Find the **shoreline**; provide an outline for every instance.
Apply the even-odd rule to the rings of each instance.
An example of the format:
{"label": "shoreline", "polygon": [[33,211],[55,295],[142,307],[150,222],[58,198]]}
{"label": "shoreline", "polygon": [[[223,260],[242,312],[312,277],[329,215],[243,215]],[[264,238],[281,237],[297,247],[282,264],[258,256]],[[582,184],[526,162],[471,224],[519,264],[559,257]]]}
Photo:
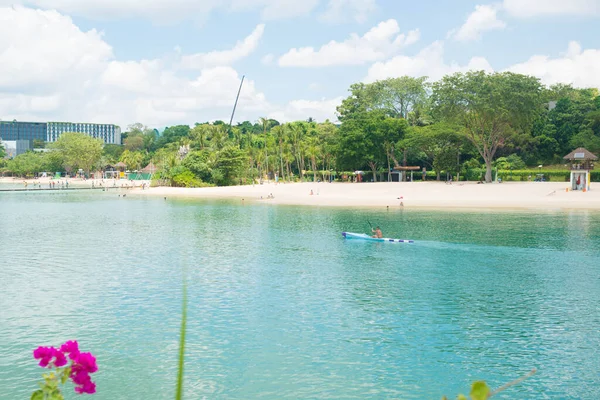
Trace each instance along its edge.
{"label": "shoreline", "polygon": [[[586,192],[566,190],[568,182],[510,182],[486,184],[478,184],[474,182],[449,183],[432,181],[427,182],[399,183],[325,183],[267,183],[260,185],[196,188],[155,187],[144,190],[134,189],[131,195],[151,196],[184,199],[221,199],[238,200],[242,203],[260,203],[276,205],[360,208],[421,209],[437,209],[462,211],[505,210],[515,210],[530,211],[600,210],[600,184],[596,192],[592,182],[592,190]],[[267,198],[271,193],[274,198]]]}

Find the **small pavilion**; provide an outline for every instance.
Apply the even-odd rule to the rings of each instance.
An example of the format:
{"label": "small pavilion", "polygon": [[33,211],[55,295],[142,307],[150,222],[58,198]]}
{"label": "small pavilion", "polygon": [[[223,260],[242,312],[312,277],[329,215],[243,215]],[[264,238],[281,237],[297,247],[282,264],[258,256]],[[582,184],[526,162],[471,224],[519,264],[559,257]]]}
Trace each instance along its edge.
{"label": "small pavilion", "polygon": [[411,176],[410,180],[412,183],[413,179],[413,172],[421,170],[421,167],[417,166],[395,166],[393,169],[398,176],[398,181],[401,182],[405,182],[407,179],[407,174],[410,170],[410,176]]}
{"label": "small pavilion", "polygon": [[579,190],[586,191],[590,190],[590,173],[594,168],[594,161],[598,160],[598,157],[586,149],[584,148],[578,148],[562,158],[570,162],[570,169],[571,171],[570,176],[571,190]]}

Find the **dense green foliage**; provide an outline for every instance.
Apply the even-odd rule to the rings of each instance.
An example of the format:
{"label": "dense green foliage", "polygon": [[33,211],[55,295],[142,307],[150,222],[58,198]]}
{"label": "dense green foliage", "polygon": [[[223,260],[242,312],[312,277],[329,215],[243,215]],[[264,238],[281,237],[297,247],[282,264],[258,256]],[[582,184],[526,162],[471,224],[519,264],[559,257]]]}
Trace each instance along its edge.
{"label": "dense green foliage", "polygon": [[[426,78],[403,77],[350,85],[350,92],[337,109],[339,124],[316,122],[312,119],[281,124],[274,119],[261,118],[255,123],[247,121],[231,126],[221,121],[167,127],[161,134],[138,123],[130,126],[123,134],[123,145],[105,145],[99,154],[98,143],[65,133],[49,153],[23,154],[10,161],[2,170],[22,177],[42,171],[61,171],[82,168],[87,171],[122,162],[130,172],[139,170],[152,163],[156,168],[155,179],[161,184],[180,186],[233,185],[275,178],[286,181],[327,179],[331,176],[351,178],[355,170],[365,171],[364,180],[392,179],[387,172],[397,166],[414,166],[427,169],[427,176],[438,179],[449,176],[491,181],[496,169],[510,173],[498,173],[504,179],[528,177],[540,165],[554,165],[560,174],[549,174],[556,180],[568,175],[562,157],[580,146],[596,153],[600,152],[600,97],[597,89],[577,89],[567,85],[542,86],[537,78],[507,72],[489,74],[480,71],[449,75],[436,82],[428,83]],[[520,175],[517,170],[533,169]]]}

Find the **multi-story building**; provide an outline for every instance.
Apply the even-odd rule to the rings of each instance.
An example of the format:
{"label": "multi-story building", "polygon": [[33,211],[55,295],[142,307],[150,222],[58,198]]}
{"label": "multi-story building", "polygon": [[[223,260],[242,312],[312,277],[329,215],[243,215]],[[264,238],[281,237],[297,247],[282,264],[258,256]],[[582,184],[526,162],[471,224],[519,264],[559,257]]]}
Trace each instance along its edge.
{"label": "multi-story building", "polygon": [[46,141],[47,137],[47,124],[38,122],[28,122],[6,121],[0,121],[0,139],[7,141],[11,141],[30,140],[28,141],[39,140]]}
{"label": "multi-story building", "polygon": [[115,125],[109,124],[79,123],[63,122],[47,122],[47,142],[55,142],[61,134],[67,132],[76,132],[83,133],[94,138],[101,139],[106,144],[121,144],[121,131],[119,127]]}
{"label": "multi-story building", "polygon": [[0,138],[7,141],[26,140],[42,140],[48,142],[55,142],[63,132],[76,132],[85,134],[94,138],[100,139],[106,144],[121,144],[121,131],[118,126],[111,124],[78,123],[64,122],[49,122],[45,123],[35,122],[5,121],[0,121]]}

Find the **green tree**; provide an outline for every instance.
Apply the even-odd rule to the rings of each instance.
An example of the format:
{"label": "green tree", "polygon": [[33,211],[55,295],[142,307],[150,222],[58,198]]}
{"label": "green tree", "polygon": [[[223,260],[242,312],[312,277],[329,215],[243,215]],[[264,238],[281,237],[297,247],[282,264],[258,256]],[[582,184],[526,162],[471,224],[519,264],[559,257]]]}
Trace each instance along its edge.
{"label": "green tree", "polygon": [[80,168],[89,173],[102,157],[102,141],[91,137],[81,133],[67,132],[62,134],[52,147],[61,152],[64,159],[65,166],[73,170]]}
{"label": "green tree", "polygon": [[30,151],[19,155],[8,161],[7,165],[7,169],[12,172],[18,176],[26,177],[27,176],[32,176],[39,172],[41,172],[43,168],[42,161],[42,157],[37,153]]}
{"label": "green tree", "polygon": [[486,165],[485,182],[492,182],[492,164],[497,151],[515,134],[529,134],[533,122],[541,111],[542,89],[538,78],[508,72],[488,74],[483,71],[475,72],[459,73],[445,77],[433,84],[432,103],[434,114],[438,119],[453,122],[463,127],[469,140],[474,144]]}
{"label": "green tree", "polygon": [[372,93],[369,97],[374,101],[374,108],[379,108],[385,111],[387,115],[397,118],[408,119],[409,113],[424,104],[427,100],[427,77],[420,77],[418,78],[407,76],[396,78],[391,78],[371,83]]}
{"label": "green tree", "polygon": [[416,149],[423,152],[428,158],[431,166],[436,173],[437,180],[440,180],[441,171],[450,171],[455,172],[458,170],[460,153],[466,139],[460,127],[444,123],[439,123],[423,127],[412,127],[404,142],[403,146]]}
{"label": "green tree", "polygon": [[245,152],[233,146],[226,146],[220,151],[219,151],[213,172],[213,179],[216,178],[214,183],[220,185],[231,185],[236,183],[234,178],[238,178],[242,173],[244,168],[247,164],[248,158]]}
{"label": "green tree", "polygon": [[118,162],[121,156],[124,151],[124,147],[120,145],[114,144],[105,144],[103,147],[103,156],[107,161],[109,163],[113,163],[113,164]]}
{"label": "green tree", "polygon": [[136,151],[125,150],[120,157],[120,161],[126,164],[129,170],[139,170],[142,166],[144,159],[144,155],[142,152]]}
{"label": "green tree", "polygon": [[194,173],[194,175],[200,179],[205,182],[210,182],[211,179],[213,166],[215,162],[214,158],[215,154],[207,149],[206,150],[194,151],[190,152],[187,156],[182,162],[182,165]]}
{"label": "green tree", "polygon": [[0,141],[0,160],[5,158],[6,157],[6,153],[5,148],[1,140]]}
{"label": "green tree", "polygon": [[130,134],[124,141],[124,146],[126,150],[132,151],[136,151],[140,150],[144,148],[144,139],[142,136],[138,136],[138,135],[133,136]]}

